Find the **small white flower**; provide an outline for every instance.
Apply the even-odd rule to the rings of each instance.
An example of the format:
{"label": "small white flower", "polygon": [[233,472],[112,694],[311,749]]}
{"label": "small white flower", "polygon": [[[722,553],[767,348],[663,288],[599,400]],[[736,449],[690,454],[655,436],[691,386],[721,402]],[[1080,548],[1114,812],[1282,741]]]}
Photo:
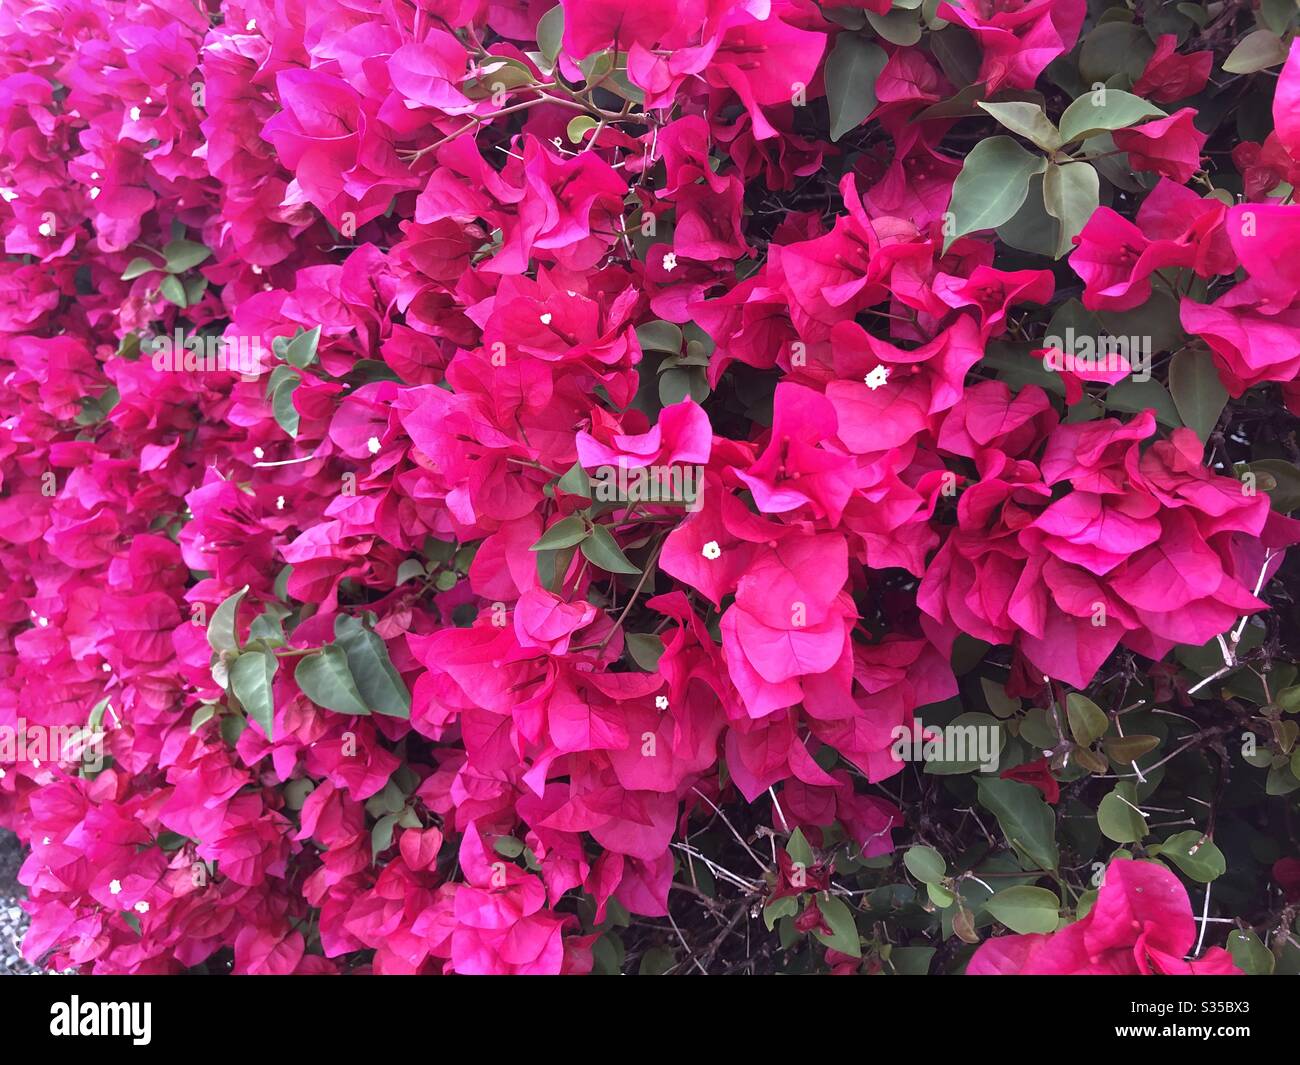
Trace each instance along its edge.
{"label": "small white flower", "polygon": [[367,442],[367,448],[372,455],[380,452],[382,446],[377,436],[371,436]]}
{"label": "small white flower", "polygon": [[0,187],[0,199],[2,199],[6,202],[10,202],[18,198],[18,194],[15,190],[5,187]]}
{"label": "small white flower", "polygon": [[662,710],[668,709],[669,702],[666,696],[661,695],[656,697],[655,703],[657,709]]}
{"label": "small white flower", "polygon": [[41,765],[40,760],[33,758],[33,768],[39,769]]}
{"label": "small white flower", "polygon": [[134,904],[133,908],[137,913],[144,914],[149,913],[149,903],[143,899]]}
{"label": "small white flower", "polygon": [[121,893],[122,887],[120,880],[114,878],[109,885],[110,894],[115,896]]}
{"label": "small white flower", "polygon": [[6,775],[6,771],[4,769],[0,768],[0,779],[4,779]]}
{"label": "small white flower", "polygon": [[702,553],[705,558],[712,560],[720,557],[721,552],[719,544],[715,541],[709,541],[702,547]]}
{"label": "small white flower", "polygon": [[140,107],[132,107],[129,112],[129,115],[132,121],[139,121],[142,113]]}
{"label": "small white flower", "polygon": [[263,271],[261,266],[256,264],[252,264],[251,268],[253,273],[256,275],[261,275]]}
{"label": "small white flower", "polygon": [[260,460],[264,457],[264,449],[259,446],[254,446],[253,453],[254,457]]}
{"label": "small white flower", "polygon": [[672,252],[664,254],[662,262],[663,268],[666,272],[670,272],[677,267],[677,256]]}
{"label": "small white flower", "polygon": [[36,619],[38,626],[43,627],[47,627],[49,624],[49,619],[39,615]]}
{"label": "small white flower", "polygon": [[864,383],[873,391],[883,386],[887,381],[889,374],[889,368],[879,363],[872,371],[865,376]]}
{"label": "small white flower", "polygon": [[539,320],[544,325],[549,325],[554,317],[549,311],[540,315]]}
{"label": "small white flower", "polygon": [[97,186],[93,186],[89,191],[89,196],[92,200],[97,198],[101,194],[101,189]]}
{"label": "small white flower", "polygon": [[101,670],[104,672],[111,672],[111,665],[106,662],[101,664]]}
{"label": "small white flower", "polygon": [[144,100],[145,105],[146,104],[150,104],[153,102],[151,96],[146,96]]}
{"label": "small white flower", "polygon": [[276,510],[283,510],[285,505],[285,498],[282,494],[276,498]]}
{"label": "small white flower", "polygon": [[42,222],[38,228],[38,231],[41,236],[48,237],[52,235],[53,231],[53,227],[47,222]]}
{"label": "small white flower", "polygon": [[91,176],[92,180],[98,180],[100,177],[100,173],[97,171],[93,171],[90,176]]}
{"label": "small white flower", "polygon": [[255,31],[257,27],[256,19],[249,19],[246,25],[246,31]]}

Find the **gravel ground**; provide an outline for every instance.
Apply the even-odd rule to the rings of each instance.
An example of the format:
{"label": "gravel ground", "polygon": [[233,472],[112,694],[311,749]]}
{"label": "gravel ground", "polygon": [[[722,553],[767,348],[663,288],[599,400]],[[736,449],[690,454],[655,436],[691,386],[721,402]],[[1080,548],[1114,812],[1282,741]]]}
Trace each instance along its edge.
{"label": "gravel ground", "polygon": [[17,903],[23,891],[16,878],[23,856],[17,837],[10,833],[0,830],[0,975],[18,975],[33,974],[39,971],[22,960],[20,949],[20,943],[27,926],[27,917]]}

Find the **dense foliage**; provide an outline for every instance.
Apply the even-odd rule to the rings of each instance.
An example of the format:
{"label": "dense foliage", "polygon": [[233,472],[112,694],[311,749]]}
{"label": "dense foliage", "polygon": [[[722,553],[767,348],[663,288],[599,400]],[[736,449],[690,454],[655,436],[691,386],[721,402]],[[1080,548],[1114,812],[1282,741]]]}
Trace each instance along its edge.
{"label": "dense foliage", "polygon": [[959,0],[414,0],[7,0],[0,10],[0,581],[0,819],[25,841],[30,960],[94,973],[1300,972],[1300,689],[1297,603],[1300,371],[1300,49],[1294,0]]}

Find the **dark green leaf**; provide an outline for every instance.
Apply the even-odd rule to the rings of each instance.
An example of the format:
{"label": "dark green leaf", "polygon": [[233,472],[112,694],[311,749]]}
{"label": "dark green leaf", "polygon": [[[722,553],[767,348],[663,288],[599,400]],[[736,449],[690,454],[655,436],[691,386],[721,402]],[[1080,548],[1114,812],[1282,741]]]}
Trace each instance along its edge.
{"label": "dark green leaf", "polygon": [[578,515],[571,515],[548,528],[539,539],[529,549],[533,551],[548,551],[572,546],[581,542],[589,535],[586,523]]}
{"label": "dark green leaf", "polygon": [[257,723],[268,740],[274,740],[273,730],[274,710],[273,684],[278,668],[278,661],[274,654],[251,650],[241,655],[230,668],[229,676],[231,689],[248,715]]}
{"label": "dark green leaf", "polygon": [[246,585],[221,602],[211,616],[207,630],[207,639],[210,647],[217,652],[237,650],[239,646],[237,634],[237,612],[240,603],[250,587]]}
{"label": "dark green leaf", "polygon": [[1106,132],[1126,128],[1144,119],[1164,116],[1165,112],[1139,97],[1121,90],[1107,89],[1086,92],[1067,107],[1060,120],[1059,127],[1063,142],[1068,143]]}
{"label": "dark green leaf", "polygon": [[959,236],[997,227],[1012,218],[1026,198],[1031,177],[1044,172],[1047,163],[1043,157],[1030,153],[1011,137],[999,135],[980,141],[967,156],[954,184],[950,209],[953,216],[952,227],[946,238],[945,249]]}
{"label": "dark green leaf", "polygon": [[877,101],[875,84],[888,58],[881,46],[852,33],[840,33],[825,65],[825,83],[830,116],[830,135],[832,141],[838,141],[844,134],[857,127],[876,106]]}
{"label": "dark green leaf", "polygon": [[212,253],[205,245],[182,239],[169,242],[163,249],[167,270],[174,274],[182,273],[198,265],[210,257]]}
{"label": "dark green leaf", "polygon": [[1041,792],[1031,785],[998,778],[980,779],[976,782],[980,803],[994,814],[1006,838],[1041,869],[1055,869],[1059,861],[1058,847],[1055,839],[1055,814],[1043,799]]}
{"label": "dark green leaf", "polygon": [[1202,348],[1185,348],[1174,355],[1169,368],[1169,390],[1184,424],[1194,430],[1203,443],[1207,441],[1228,400],[1228,394],[1222,384],[1213,358],[1209,351]]}
{"label": "dark green leaf", "polygon": [[827,893],[821,893],[816,896],[818,906],[825,923],[832,931],[829,935],[815,929],[814,934],[823,944],[844,954],[857,958],[861,957],[861,948],[859,936],[852,912],[842,900]]}
{"label": "dark green leaf", "polygon": [[313,329],[299,333],[292,338],[285,349],[284,358],[288,363],[300,369],[304,369],[315,361],[321,332],[321,326],[317,325]]}
{"label": "dark green leaf", "polygon": [[1149,833],[1145,818],[1137,807],[1136,789],[1131,782],[1125,781],[1120,783],[1102,799],[1098,809],[1097,818],[1100,829],[1107,838],[1119,843],[1139,842]]}
{"label": "dark green leaf", "polygon": [[946,875],[946,863],[941,855],[930,846],[916,845],[909,848],[903,855],[904,864],[908,870],[918,881],[928,884],[939,884]]}
{"label": "dark green leaf", "polygon": [[591,531],[591,536],[581,542],[580,549],[585,557],[595,565],[610,573],[638,574],[642,572],[628,560],[612,535],[604,525],[594,525]]}
{"label": "dark green leaf", "polygon": [[1060,899],[1052,892],[1036,886],[1016,885],[997,892],[985,904],[985,909],[997,920],[1017,934],[1054,932],[1059,924]]}
{"label": "dark green leaf", "polygon": [[411,696],[401,676],[391,663],[385,641],[356,618],[340,615],[334,620],[335,643],[344,650],[350,672],[357,690],[371,711],[382,715],[403,718],[410,718]]}
{"label": "dark green leaf", "polygon": [[343,648],[330,644],[315,653],[302,658],[295,671],[295,680],[302,691],[313,703],[326,709],[350,715],[368,716],[371,712],[358,690],[350,671],[348,657]]}
{"label": "dark green leaf", "polygon": [[1076,742],[1082,746],[1089,746],[1106,733],[1110,724],[1108,717],[1097,705],[1081,693],[1073,692],[1068,695],[1066,700],[1067,718],[1071,733]]}

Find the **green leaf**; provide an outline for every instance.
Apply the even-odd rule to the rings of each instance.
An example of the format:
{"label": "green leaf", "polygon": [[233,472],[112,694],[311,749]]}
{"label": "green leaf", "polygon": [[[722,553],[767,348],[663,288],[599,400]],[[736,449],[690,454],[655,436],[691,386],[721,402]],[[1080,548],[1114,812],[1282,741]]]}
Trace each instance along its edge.
{"label": "green leaf", "polygon": [[411,696],[401,676],[393,666],[384,640],[355,617],[340,615],[334,620],[335,644],[343,649],[346,655],[348,667],[358,692],[371,711],[382,715],[406,719],[410,716]]}
{"label": "green leaf", "polygon": [[644,350],[667,352],[676,355],[681,349],[684,336],[680,327],[670,322],[655,320],[636,327],[635,331],[640,347]]}
{"label": "green leaf", "polygon": [[977,106],[988,113],[1006,128],[1024,137],[1046,151],[1052,151],[1061,146],[1061,137],[1056,125],[1048,118],[1041,105],[1030,102],[998,102],[978,101]]}
{"label": "green leaf", "polygon": [[610,573],[640,574],[641,570],[632,564],[626,557],[612,535],[605,526],[595,524],[592,528],[590,537],[581,542],[580,549],[585,557],[595,565]]}
{"label": "green leaf", "polygon": [[658,635],[643,633],[628,633],[625,638],[626,645],[629,653],[634,662],[645,671],[653,673],[657,670],[659,660],[664,650],[664,646]]}
{"label": "green leaf", "polygon": [[529,548],[533,551],[555,550],[575,545],[585,540],[589,534],[587,525],[578,515],[572,515],[554,524]]}
{"label": "green leaf", "polygon": [[1297,12],[1297,5],[1296,0],[1261,0],[1259,7],[1259,17],[1269,29],[1280,35],[1286,32]]}
{"label": "green leaf", "polygon": [[128,264],[121,276],[121,280],[132,280],[141,276],[146,273],[155,271],[161,269],[144,258],[134,258]]}
{"label": "green leaf", "polygon": [[825,945],[840,952],[856,958],[862,957],[859,936],[852,912],[842,900],[827,893],[818,893],[817,904],[825,923],[831,930],[831,934],[827,935],[819,930],[814,931],[815,937]]}
{"label": "green leaf", "polygon": [[867,21],[879,36],[891,43],[904,47],[909,47],[919,42],[922,32],[919,19],[913,11],[908,11],[905,5],[896,5],[893,9],[880,16],[868,10],[866,14]]}
{"label": "green leaf", "polygon": [[234,714],[228,714],[221,717],[219,726],[219,730],[223,740],[227,745],[233,748],[237,743],[242,734],[247,727],[247,721],[242,715]]}
{"label": "green leaf", "polygon": [[1149,831],[1145,818],[1137,808],[1136,790],[1133,783],[1126,781],[1120,783],[1102,799],[1098,809],[1097,820],[1102,833],[1114,842],[1125,843],[1137,842],[1145,838]]}
{"label": "green leaf", "polygon": [[1048,164],[1043,183],[1044,208],[1059,224],[1055,258],[1060,259],[1074,248],[1074,240],[1099,205],[1099,179],[1095,168],[1090,163],[1071,163],[1062,165]]}
{"label": "green leaf", "polygon": [[913,876],[922,883],[931,884],[941,883],[946,874],[946,862],[936,850],[928,846],[917,845],[909,848],[903,855],[904,865]]}
{"label": "green leaf", "polygon": [[994,716],[1005,720],[1021,710],[1021,700],[1008,695],[1003,685],[996,681],[981,677],[980,681],[987,705]]}
{"label": "green leaf", "polygon": [[1130,735],[1123,737],[1111,737],[1104,740],[1103,747],[1107,756],[1117,763],[1127,764],[1135,761],[1157,747],[1160,741],[1158,737],[1147,735]]}
{"label": "green leaf", "polygon": [[[1012,218],[998,227],[996,232],[999,239],[1013,248],[1039,256],[1055,258],[1058,248],[1059,222],[1047,213],[1044,201],[1044,174],[1035,174],[1030,179],[1028,191],[1025,200]],[[1057,376],[1042,369],[1041,360],[1032,360],[1045,377],[1053,378]],[[1056,377],[1057,387],[1063,392],[1063,387]],[[1015,389],[1016,385],[1008,381]]]}
{"label": "green leaf", "polygon": [[309,331],[300,332],[292,338],[285,349],[284,358],[286,362],[300,369],[304,369],[315,361],[317,354],[317,349],[321,333],[321,326],[317,325]]}
{"label": "green leaf", "polygon": [[399,565],[396,575],[396,585],[400,586],[410,580],[425,576],[426,572],[425,562],[414,558],[405,560]]}
{"label": "green leaf", "polygon": [[376,861],[379,855],[391,847],[395,829],[399,819],[397,814],[387,814],[378,819],[372,830],[372,863]]}
{"label": "green leaf", "polygon": [[557,488],[567,494],[579,496],[587,499],[591,499],[591,482],[580,462],[575,462],[566,473],[557,480]]}
{"label": "green leaf", "polygon": [[985,903],[985,908],[994,918],[1013,931],[1020,934],[1054,932],[1059,924],[1060,899],[1051,891],[1037,886],[1017,885],[998,892]]}
{"label": "green leaf", "polygon": [[313,703],[326,709],[350,715],[367,716],[371,713],[358,690],[350,671],[348,657],[343,648],[330,644],[315,653],[302,658],[295,670],[295,680],[302,691]]}
{"label": "green leaf", "polygon": [[936,948],[928,947],[894,947],[885,962],[897,976],[919,976],[928,975],[930,964],[936,952]]}
{"label": "green leaf", "polygon": [[802,830],[796,827],[790,835],[785,846],[785,850],[794,863],[802,864],[805,868],[811,866],[815,860],[815,855]]}
{"label": "green leaf", "polygon": [[799,911],[799,902],[797,897],[792,895],[786,895],[769,902],[765,905],[763,913],[765,924],[769,932],[773,930],[778,920],[784,917],[795,917]]}
{"label": "green leaf", "polygon": [[581,144],[586,133],[599,127],[600,123],[597,119],[585,114],[576,116],[569,122],[566,128],[566,134],[570,142],[576,144]]}
{"label": "green leaf", "polygon": [[1129,21],[1100,22],[1084,39],[1079,49],[1077,63],[1078,71],[1083,83],[1090,86],[1100,82],[1106,82],[1115,75],[1127,75],[1130,80],[1137,80],[1154,50],[1154,44],[1146,32]]}
{"label": "green leaf", "polygon": [[697,367],[671,367],[662,371],[658,377],[658,389],[661,406],[669,406],[677,403],[689,396],[698,403],[702,403],[709,395],[706,372]]}
{"label": "green leaf", "polygon": [[1012,218],[1026,198],[1031,177],[1045,171],[1047,160],[1026,150],[1010,136],[997,136],[980,141],[967,156],[953,186],[950,208],[954,231],[946,237],[945,250],[959,236],[997,227]]}
{"label": "green leaf", "polygon": [[1145,118],[1163,117],[1165,112],[1139,97],[1121,90],[1107,88],[1086,93],[1070,104],[1062,115],[1059,126],[1063,143],[1070,143],[1101,133],[1126,128]]}
{"label": "green leaf", "polygon": [[167,270],[174,274],[182,273],[200,264],[211,256],[211,250],[202,244],[181,239],[169,242],[163,249]]}
{"label": "green leaf", "polygon": [[1066,698],[1067,719],[1071,733],[1078,744],[1085,747],[1089,746],[1106,733],[1110,725],[1109,718],[1095,703],[1080,693],[1072,692]]}
{"label": "green leaf", "polygon": [[1152,409],[1157,420],[1172,428],[1182,427],[1182,422],[1172,398],[1165,386],[1153,378],[1142,381],[1130,377],[1122,380],[1109,388],[1104,395],[1107,408],[1128,413],[1140,413],[1147,409]]}
{"label": "green leaf", "polygon": [[1056,816],[1036,787],[1019,782],[997,778],[981,779],[976,780],[980,803],[994,814],[1007,840],[1043,869],[1055,869],[1059,861],[1059,853],[1055,837]]}
{"label": "green leaf", "polygon": [[927,894],[931,902],[940,909],[945,909],[953,905],[957,897],[951,890],[941,884],[932,883],[926,885]]}
{"label": "green leaf", "polygon": [[1247,468],[1251,473],[1268,475],[1272,483],[1269,487],[1261,477],[1259,483],[1269,496],[1273,509],[1283,514],[1288,514],[1300,506],[1300,469],[1291,463],[1281,459],[1261,459],[1248,464]]}
{"label": "green leaf", "polygon": [[676,958],[672,951],[665,947],[652,947],[643,954],[638,965],[638,975],[664,975],[676,965]]}
{"label": "green leaf", "polygon": [[855,34],[846,32],[839,34],[835,45],[826,61],[824,73],[829,111],[831,141],[837,141],[846,133],[860,125],[877,105],[876,82],[887,61],[887,55],[880,46]]}
{"label": "green leaf", "polygon": [[159,291],[162,296],[177,307],[184,308],[188,306],[187,298],[184,286],[178,278],[170,274],[161,281]]}
{"label": "green leaf", "polygon": [[207,639],[210,647],[217,652],[238,650],[239,646],[236,626],[238,606],[248,591],[250,586],[246,585],[221,602],[211,616],[207,630]]}
{"label": "green leaf", "polygon": [[1184,425],[1194,430],[1203,444],[1208,440],[1228,400],[1228,394],[1222,384],[1212,356],[1208,350],[1201,348],[1186,348],[1173,355],[1169,369],[1169,390]]}
{"label": "green leaf", "polygon": [[268,385],[268,395],[271,403],[273,415],[277,423],[289,436],[296,438],[300,423],[300,416],[293,403],[293,395],[301,383],[301,375],[291,367],[284,365],[274,367]]}
{"label": "green leaf", "polygon": [[1148,849],[1153,853],[1168,858],[1189,877],[1201,883],[1209,883],[1226,872],[1226,861],[1220,849],[1210,839],[1204,839],[1201,831],[1187,830],[1171,837],[1155,847]]}
{"label": "green leaf", "polygon": [[1227,938],[1227,949],[1238,968],[1248,975],[1272,975],[1277,960],[1253,931],[1237,929],[1230,933]]}
{"label": "green leaf", "polygon": [[[957,743],[944,745],[940,756],[926,760],[924,770],[925,774],[946,776],[968,774],[982,768],[981,759],[988,755],[996,768],[996,756],[1000,754],[1006,742],[1006,733],[995,717],[981,712],[973,711],[959,714],[946,724],[954,731],[950,734],[957,738]],[[980,742],[983,737],[992,737],[995,742],[991,751]]]}
{"label": "green leaf", "polygon": [[564,25],[564,11],[562,5],[557,4],[544,14],[537,25],[536,39],[541,53],[549,65],[553,65],[562,45]]}
{"label": "green leaf", "polygon": [[536,568],[539,581],[547,591],[557,592],[568,571],[576,550],[576,545],[556,550],[544,550],[536,552]]}
{"label": "green leaf", "polygon": [[525,848],[524,843],[512,836],[498,836],[493,845],[495,852],[510,860],[517,858],[522,854]]}
{"label": "green leaf", "polygon": [[258,651],[251,651],[240,655],[232,666],[229,673],[231,689],[248,715],[258,724],[268,740],[273,740],[274,701],[272,688],[279,664],[275,654]]}
{"label": "green leaf", "polygon": [[1223,70],[1228,73],[1237,74],[1250,74],[1282,64],[1286,61],[1288,54],[1288,46],[1279,35],[1267,29],[1259,29],[1242,39],[1223,62]]}

